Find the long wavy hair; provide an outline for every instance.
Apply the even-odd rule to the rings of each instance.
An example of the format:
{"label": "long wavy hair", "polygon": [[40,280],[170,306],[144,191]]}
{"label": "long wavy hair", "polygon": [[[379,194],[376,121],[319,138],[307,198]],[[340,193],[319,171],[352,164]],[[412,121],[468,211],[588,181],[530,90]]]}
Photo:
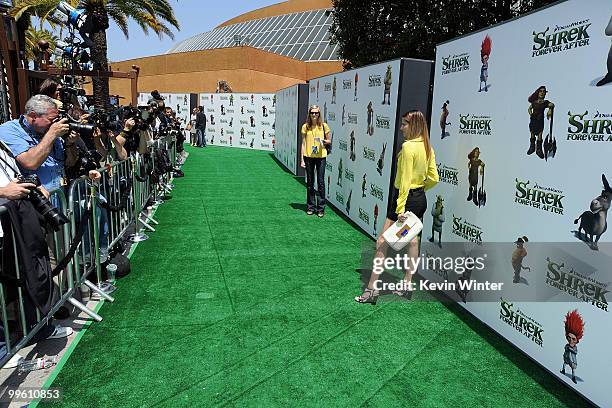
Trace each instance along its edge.
{"label": "long wavy hair", "polygon": [[[323,122],[321,110],[319,106],[317,105],[311,105],[308,110],[307,121],[306,120],[307,129],[311,129],[316,126],[317,127],[321,127],[323,126]],[[315,122],[312,118],[312,115],[310,115],[311,110],[312,110],[315,109],[319,110],[319,114],[315,124]]]}
{"label": "long wavy hair", "polygon": [[528,102],[531,103],[532,103],[538,100],[539,96],[539,93],[542,89],[545,93],[546,96],[547,90],[545,86],[540,86],[535,90],[533,94],[531,94],[528,98]]}
{"label": "long wavy hair", "polygon": [[431,156],[432,150],[431,143],[430,143],[428,127],[426,120],[422,112],[417,110],[413,110],[405,113],[401,118],[406,119],[409,130],[406,140],[414,139],[420,137],[423,139],[423,142],[427,159],[429,161]]}

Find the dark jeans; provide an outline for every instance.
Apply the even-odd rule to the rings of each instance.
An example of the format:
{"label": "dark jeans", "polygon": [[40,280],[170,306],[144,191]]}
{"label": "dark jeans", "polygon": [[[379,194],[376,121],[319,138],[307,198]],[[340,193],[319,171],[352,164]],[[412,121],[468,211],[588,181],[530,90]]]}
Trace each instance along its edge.
{"label": "dark jeans", "polygon": [[206,144],[206,139],[205,128],[196,128],[196,146],[199,147],[206,147],[207,143]]}
{"label": "dark jeans", "polygon": [[[326,158],[310,158],[304,156],[304,159],[306,171],[307,197],[307,209],[311,211],[322,212],[324,211],[326,202],[325,193],[325,172]],[[317,190],[315,190],[315,172],[316,170],[317,186]]]}

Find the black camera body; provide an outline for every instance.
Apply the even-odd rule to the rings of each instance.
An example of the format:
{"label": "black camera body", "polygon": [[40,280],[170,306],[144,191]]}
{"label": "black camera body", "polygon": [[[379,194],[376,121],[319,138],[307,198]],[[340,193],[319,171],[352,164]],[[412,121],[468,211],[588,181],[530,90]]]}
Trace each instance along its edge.
{"label": "black camera body", "polygon": [[37,189],[41,184],[39,177],[34,174],[33,175],[25,176],[19,175],[17,182],[19,184],[30,183],[35,185],[37,187],[30,188],[28,198],[34,207],[44,218],[47,222],[55,231],[59,231],[62,225],[69,222],[68,218],[52,205],[46,197],[39,191]]}

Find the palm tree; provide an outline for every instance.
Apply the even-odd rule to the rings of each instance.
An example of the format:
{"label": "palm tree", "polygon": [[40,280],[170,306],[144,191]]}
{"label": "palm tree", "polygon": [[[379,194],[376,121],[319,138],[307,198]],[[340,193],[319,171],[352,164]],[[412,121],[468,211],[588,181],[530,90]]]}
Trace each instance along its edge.
{"label": "palm tree", "polygon": [[[106,30],[109,25],[109,19],[113,20],[128,39],[128,19],[134,20],[147,35],[150,29],[161,38],[165,35],[173,39],[172,27],[179,29],[179,24],[175,17],[174,12],[168,0],[81,0],[67,0],[73,7],[78,6],[92,16],[95,23],[91,36],[94,45],[91,49],[91,58],[95,69],[102,71],[108,71],[107,43]],[[60,0],[16,0],[10,14],[17,20],[22,16],[36,15],[44,22],[60,2]],[[100,109],[107,109],[109,102],[109,78],[93,78],[93,86],[95,106]]]}

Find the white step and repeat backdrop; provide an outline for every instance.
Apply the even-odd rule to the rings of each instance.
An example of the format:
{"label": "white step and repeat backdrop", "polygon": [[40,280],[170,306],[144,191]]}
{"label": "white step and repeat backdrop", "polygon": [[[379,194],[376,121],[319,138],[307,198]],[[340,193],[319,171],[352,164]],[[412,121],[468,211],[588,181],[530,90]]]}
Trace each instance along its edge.
{"label": "white step and repeat backdrop", "polygon": [[[449,248],[463,245],[464,254],[487,253],[490,259],[484,271],[474,272],[475,279],[504,282],[504,290],[492,298],[480,292],[448,292],[463,306],[542,365],[562,381],[598,405],[611,406],[609,369],[612,365],[612,356],[607,345],[611,334],[612,322],[607,302],[612,288],[612,234],[605,221],[612,197],[612,84],[597,87],[611,67],[612,3],[608,0],[569,0],[530,15],[440,45],[437,49],[431,139],[435,147],[441,181],[430,196],[430,212],[437,194],[443,207],[443,218],[438,210],[427,214],[423,238],[430,238],[434,231],[435,243],[423,246],[430,255],[448,255]],[[561,374],[566,346],[578,348],[575,384],[568,365]],[[425,271],[424,275],[433,281],[466,279],[450,271]],[[567,333],[578,336],[578,344],[568,344]],[[569,312],[573,323],[566,334],[565,321]],[[518,238],[523,239],[526,253],[519,250]],[[441,250],[438,245],[438,230],[441,230]],[[529,155],[533,138],[535,151]],[[599,243],[591,243],[591,234]]]}
{"label": "white step and repeat backdrop", "polygon": [[276,100],[275,94],[218,93],[199,94],[199,105],[203,107],[207,117],[207,125],[206,136],[209,144],[221,146],[273,151],[275,142],[275,122]]}
{"label": "white step and repeat backdrop", "polygon": [[307,84],[299,84],[281,90],[276,93],[277,105],[276,104],[275,156],[285,167],[295,175],[304,175],[304,169],[300,167],[300,158],[301,140],[300,129],[305,120],[308,107]]}
{"label": "white step and repeat backdrop", "polygon": [[[181,121],[183,127],[186,126],[190,119],[190,100],[191,94],[167,93],[159,93],[164,99],[165,105],[171,107],[176,112],[177,116]],[[140,93],[138,99],[138,106],[145,106],[151,96],[150,93]],[[189,138],[187,138],[187,142],[189,142]]]}
{"label": "white step and repeat backdrop", "polygon": [[[332,154],[326,158],[326,191],[328,201],[345,214],[372,237],[377,237],[384,223],[387,207],[395,138],[401,59],[310,80],[309,106],[315,104],[319,106],[325,122],[330,126],[332,142]],[[386,86],[390,92],[385,95]]]}
{"label": "white step and repeat backdrop", "polygon": [[398,59],[310,80],[308,105],[318,104],[331,131],[332,153],[326,159],[326,195],[329,203],[341,211],[373,238],[378,237],[384,224],[392,182],[395,176],[396,156],[404,137],[399,133],[400,115],[412,109],[420,109],[426,116],[429,108],[429,94],[432,65],[430,61]]}

